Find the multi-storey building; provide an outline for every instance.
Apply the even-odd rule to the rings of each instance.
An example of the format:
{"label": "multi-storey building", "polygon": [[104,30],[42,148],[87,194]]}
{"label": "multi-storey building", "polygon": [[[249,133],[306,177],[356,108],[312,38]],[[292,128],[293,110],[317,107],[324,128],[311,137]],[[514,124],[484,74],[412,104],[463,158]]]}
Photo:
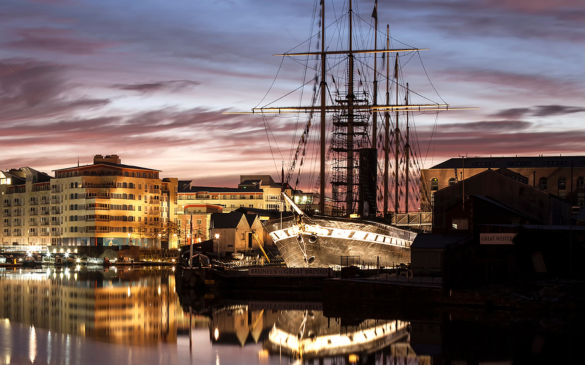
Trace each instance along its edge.
{"label": "multi-storey building", "polygon": [[57,195],[53,197],[52,192],[56,190],[56,186],[51,186],[51,176],[27,167],[0,172],[0,226],[1,244],[6,245],[28,245],[39,246],[51,244],[51,239],[59,237],[61,232],[60,223],[60,205]]}
{"label": "multi-storey building", "polygon": [[[267,175],[244,175],[240,177],[240,183],[237,188],[195,186],[191,181],[179,181],[178,206],[180,210],[199,207],[204,207],[207,205],[215,205],[223,208],[223,213],[228,213],[242,207],[269,210],[282,210],[281,198],[282,184],[275,183],[271,177]],[[292,191],[288,185],[286,191],[290,196]]]}
{"label": "multi-storey building", "polygon": [[564,199],[576,206],[585,206],[585,156],[558,156],[516,157],[487,157],[453,158],[430,168],[422,170],[421,180],[422,210],[428,210],[432,205],[434,192],[453,185],[457,182],[476,175],[488,169],[496,170],[501,168],[505,168],[520,175],[519,179],[526,179],[526,183],[534,187]]}
{"label": "multi-storey building", "polygon": [[[0,217],[2,244],[21,245],[113,246],[136,245],[145,248],[159,248],[165,232],[172,232],[169,228],[176,224],[177,179],[160,179],[158,170],[122,164],[118,155],[101,156],[96,155],[92,164],[55,170],[55,178],[27,167],[0,173],[1,206]],[[174,247],[171,239],[170,247]]]}

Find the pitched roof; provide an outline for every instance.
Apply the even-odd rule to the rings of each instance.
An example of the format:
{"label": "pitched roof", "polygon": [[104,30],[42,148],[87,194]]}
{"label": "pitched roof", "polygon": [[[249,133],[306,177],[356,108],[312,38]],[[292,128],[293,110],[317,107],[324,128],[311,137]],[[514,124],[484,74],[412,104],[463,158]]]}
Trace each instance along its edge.
{"label": "pitched roof", "polygon": [[212,213],[211,218],[214,228],[236,228],[239,224],[242,219],[243,213],[235,212],[231,212],[229,213]]}
{"label": "pitched roof", "polygon": [[51,170],[54,171],[60,171],[72,169],[87,168],[102,165],[104,165],[116,168],[123,168],[136,169],[152,171],[163,171],[161,170],[153,169],[131,165],[119,164],[104,162],[98,162],[100,163],[89,164],[87,165],[75,166],[59,169]]}
{"label": "pitched roof", "polygon": [[244,214],[245,217],[247,221],[250,226],[251,227],[256,219],[257,217],[257,215],[253,214]]}

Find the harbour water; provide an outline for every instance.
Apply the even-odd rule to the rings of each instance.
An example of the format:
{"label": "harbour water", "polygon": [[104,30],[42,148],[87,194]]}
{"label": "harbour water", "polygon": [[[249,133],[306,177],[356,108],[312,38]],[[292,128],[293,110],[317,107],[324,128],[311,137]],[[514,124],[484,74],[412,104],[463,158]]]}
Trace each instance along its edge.
{"label": "harbour water", "polygon": [[300,293],[279,294],[277,299],[264,292],[260,299],[249,293],[178,293],[173,268],[111,269],[72,267],[68,269],[2,269],[0,277],[0,364],[308,364],[462,364],[585,363],[581,344],[585,337],[581,330],[583,322],[576,313],[519,317],[508,311],[488,311],[484,309],[438,308],[401,308],[398,297],[396,306],[380,308],[366,303],[358,310],[329,305],[325,300],[304,297]]}

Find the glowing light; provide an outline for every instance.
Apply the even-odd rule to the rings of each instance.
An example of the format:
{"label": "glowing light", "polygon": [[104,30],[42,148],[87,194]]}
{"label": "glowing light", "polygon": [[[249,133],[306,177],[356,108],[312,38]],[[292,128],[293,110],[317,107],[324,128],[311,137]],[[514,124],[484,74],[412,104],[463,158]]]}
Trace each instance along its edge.
{"label": "glowing light", "polygon": [[66,258],[70,257],[69,256],[69,253],[65,253],[64,256]]}
{"label": "glowing light", "polygon": [[214,332],[214,336],[215,340],[218,340],[219,335],[219,331],[218,328],[215,328]]}
{"label": "glowing light", "polygon": [[37,347],[36,332],[34,326],[32,326],[30,330],[29,341],[29,357],[30,361],[34,364],[36,358],[37,352]]}
{"label": "glowing light", "polygon": [[219,239],[220,235],[221,234],[216,233],[215,236],[216,239]]}
{"label": "glowing light", "polygon": [[27,256],[30,257],[32,257],[32,252],[27,252]]}
{"label": "glowing light", "polygon": [[158,295],[161,295],[161,287],[159,284],[158,289]]}
{"label": "glowing light", "polygon": [[352,364],[356,364],[359,359],[359,357],[355,354],[350,354],[349,357],[349,362]]}
{"label": "glowing light", "polygon": [[82,262],[81,261],[80,258],[77,258],[76,261],[78,263]]}
{"label": "glowing light", "polygon": [[266,351],[264,348],[264,350],[260,350],[258,353],[258,355],[260,362],[265,363],[267,362],[269,354],[267,349]]}
{"label": "glowing light", "polygon": [[127,296],[130,297],[131,295],[131,291],[130,287],[128,287]]}

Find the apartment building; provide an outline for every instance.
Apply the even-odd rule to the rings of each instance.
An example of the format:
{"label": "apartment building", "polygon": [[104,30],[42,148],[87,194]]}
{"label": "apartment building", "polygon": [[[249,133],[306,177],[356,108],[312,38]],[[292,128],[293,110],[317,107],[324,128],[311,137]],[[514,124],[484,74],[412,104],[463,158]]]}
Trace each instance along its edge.
{"label": "apartment building", "polygon": [[0,173],[0,187],[1,199],[0,220],[3,245],[33,245],[38,246],[55,245],[78,246],[82,245],[109,246],[136,245],[145,248],[161,247],[163,228],[176,219],[176,190],[177,179],[168,179],[163,183],[159,176],[160,170],[122,164],[118,155],[96,155],[91,164],[55,170],[55,178],[27,167]]}
{"label": "apartment building", "polygon": [[[280,195],[282,190],[282,184],[275,183],[269,175],[242,175],[237,188],[221,187],[207,187],[194,185],[192,181],[179,181],[178,204],[179,211],[183,211],[191,207],[207,205],[215,205],[221,207],[224,213],[228,213],[234,211],[239,208],[252,208],[268,210],[281,210],[282,208]],[[290,196],[292,191],[288,185],[285,190]]]}

